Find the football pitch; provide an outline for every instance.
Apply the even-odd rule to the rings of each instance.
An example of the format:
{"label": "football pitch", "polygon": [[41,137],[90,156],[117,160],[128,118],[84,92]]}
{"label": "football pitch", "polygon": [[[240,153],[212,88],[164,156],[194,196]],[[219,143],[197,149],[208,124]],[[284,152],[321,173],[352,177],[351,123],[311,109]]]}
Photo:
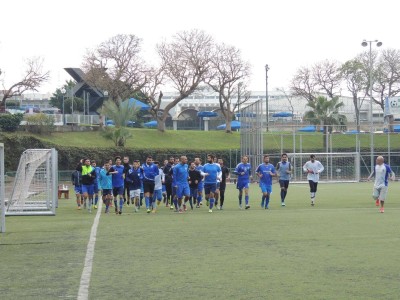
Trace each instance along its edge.
{"label": "football pitch", "polygon": [[[275,183],[269,211],[260,208],[261,193],[256,183],[250,186],[250,210],[238,209],[237,191],[232,184],[227,187],[224,210],[209,213],[206,206],[181,214],[174,213],[162,205],[156,214],[147,214],[143,208],[135,214],[132,206],[125,206],[121,216],[103,213],[99,217],[91,269],[82,277],[88,281],[88,299],[398,299],[400,292],[400,200],[400,182],[391,182],[384,214],[379,213],[371,197],[373,183],[319,184],[315,207],[311,207],[308,186],[304,184],[290,184],[285,208],[280,206],[279,186]],[[77,211],[74,199],[61,199],[56,217],[6,217],[7,232],[0,237],[0,299],[77,299],[82,282],[81,278],[92,228],[97,212]]]}

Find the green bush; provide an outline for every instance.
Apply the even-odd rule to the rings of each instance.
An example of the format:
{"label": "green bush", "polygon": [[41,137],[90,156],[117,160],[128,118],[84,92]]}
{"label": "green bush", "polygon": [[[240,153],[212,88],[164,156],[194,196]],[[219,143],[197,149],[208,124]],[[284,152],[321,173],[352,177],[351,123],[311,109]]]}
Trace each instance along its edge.
{"label": "green bush", "polygon": [[0,115],[0,129],[3,131],[9,132],[13,132],[17,130],[20,124],[23,119],[23,114],[4,114]]}
{"label": "green bush", "polygon": [[46,134],[51,133],[54,129],[54,117],[50,115],[47,115],[42,113],[38,113],[38,114],[27,115],[25,116],[26,124],[26,130],[31,133],[42,134]]}

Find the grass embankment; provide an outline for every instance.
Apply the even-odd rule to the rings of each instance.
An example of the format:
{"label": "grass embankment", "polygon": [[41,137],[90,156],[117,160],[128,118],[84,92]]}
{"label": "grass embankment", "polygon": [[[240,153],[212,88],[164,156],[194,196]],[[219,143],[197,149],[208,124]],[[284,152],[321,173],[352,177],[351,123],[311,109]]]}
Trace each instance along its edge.
{"label": "grass embankment", "polygon": [[[171,130],[163,133],[150,129],[130,129],[132,134],[131,138],[127,140],[126,147],[141,149],[145,148],[164,149],[186,149],[217,150],[240,149],[240,132],[235,132],[230,134],[220,131],[184,131],[186,130],[174,131]],[[295,142],[297,153],[302,149],[304,153],[308,150],[314,151],[318,149],[322,152],[325,152],[324,148],[323,137],[322,133],[296,133],[295,138],[292,133],[278,132],[264,133],[264,148],[266,152],[283,149],[289,152],[293,151],[293,143]],[[47,136],[37,136],[40,140],[61,146],[90,147],[114,147],[113,143],[102,136],[100,132],[95,131],[93,132],[79,132],[57,133]],[[342,151],[347,148],[350,151],[355,151],[357,142],[357,135],[335,134],[331,136],[333,151]],[[374,144],[375,148],[387,148],[389,143],[388,135],[384,134],[376,134],[374,137]],[[358,136],[360,148],[369,149],[370,145],[370,134],[362,134]],[[400,150],[400,134],[392,134],[390,137],[390,144],[391,148]]]}

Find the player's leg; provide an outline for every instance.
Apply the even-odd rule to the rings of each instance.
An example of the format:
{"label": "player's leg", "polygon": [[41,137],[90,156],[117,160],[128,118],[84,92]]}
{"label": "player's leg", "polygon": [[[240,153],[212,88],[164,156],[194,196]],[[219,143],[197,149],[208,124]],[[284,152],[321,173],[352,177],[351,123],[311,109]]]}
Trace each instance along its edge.
{"label": "player's leg", "polygon": [[314,200],[315,196],[314,189],[314,181],[310,180],[309,179],[310,195],[311,201],[311,205],[314,206]]}
{"label": "player's leg", "polygon": [[219,209],[222,210],[223,210],[223,208],[225,197],[225,187],[226,189],[225,185],[220,185],[220,190],[219,188],[220,194],[220,205]]}
{"label": "player's leg", "polygon": [[285,181],[286,180],[279,180],[280,189],[281,205],[284,206],[286,194]]}
{"label": "player's leg", "polygon": [[375,204],[378,208],[380,205],[380,201],[379,197],[380,193],[380,190],[374,187],[373,190],[372,198],[375,200]]}
{"label": "player's leg", "polygon": [[245,196],[245,209],[249,209],[250,208],[249,199],[249,185],[248,182],[245,186],[244,190]]}
{"label": "player's leg", "polygon": [[383,186],[385,187],[381,187],[380,192],[379,198],[380,202],[380,212],[383,213],[384,213],[384,206],[386,199],[388,188],[387,186]]}
{"label": "player's leg", "polygon": [[242,209],[242,203],[243,191],[243,187],[240,181],[237,181],[237,182],[236,186],[239,192],[238,195],[239,204],[239,208]]}
{"label": "player's leg", "polygon": [[118,214],[118,205],[117,201],[118,193],[118,188],[114,187],[113,188],[113,199],[115,211],[116,214]]}
{"label": "player's leg", "polygon": [[212,211],[215,201],[215,196],[216,186],[217,188],[216,184],[212,184],[213,185],[210,185],[209,202],[209,212],[213,212]]}

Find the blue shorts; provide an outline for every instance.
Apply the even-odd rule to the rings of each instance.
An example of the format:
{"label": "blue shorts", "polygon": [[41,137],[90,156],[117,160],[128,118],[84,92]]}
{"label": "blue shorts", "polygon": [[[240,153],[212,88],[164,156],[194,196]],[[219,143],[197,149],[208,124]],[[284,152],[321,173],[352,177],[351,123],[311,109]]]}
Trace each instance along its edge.
{"label": "blue shorts", "polygon": [[74,186],[75,194],[82,194],[82,186],[81,185],[79,186]]}
{"label": "blue shorts", "polygon": [[271,194],[272,192],[272,185],[267,185],[264,183],[260,182],[259,186],[260,186],[262,193],[266,193]]}
{"label": "blue shorts", "polygon": [[211,193],[215,193],[215,192],[217,188],[217,187],[216,183],[205,183],[204,186],[205,194],[208,195]]}
{"label": "blue shorts", "polygon": [[247,181],[238,181],[236,186],[238,190],[247,189],[249,188],[249,182]]}
{"label": "blue shorts", "polygon": [[124,195],[124,186],[120,186],[122,187],[113,187],[113,196],[116,197],[118,195],[122,195],[120,196]]}
{"label": "blue shorts", "polygon": [[157,200],[161,201],[162,199],[162,191],[161,189],[159,190],[154,190],[153,197],[153,201],[156,200]]}
{"label": "blue shorts", "polygon": [[202,192],[202,191],[204,188],[204,181],[201,180],[198,184],[198,189],[197,187],[198,191],[198,192]]}
{"label": "blue shorts", "polygon": [[86,194],[90,195],[93,195],[94,193],[94,185],[92,184],[90,185],[82,185],[82,194],[88,193]]}
{"label": "blue shorts", "polygon": [[190,194],[190,189],[188,184],[184,185],[178,185],[177,187],[176,194],[178,198],[179,199],[180,199],[184,196],[188,196],[189,198]]}

